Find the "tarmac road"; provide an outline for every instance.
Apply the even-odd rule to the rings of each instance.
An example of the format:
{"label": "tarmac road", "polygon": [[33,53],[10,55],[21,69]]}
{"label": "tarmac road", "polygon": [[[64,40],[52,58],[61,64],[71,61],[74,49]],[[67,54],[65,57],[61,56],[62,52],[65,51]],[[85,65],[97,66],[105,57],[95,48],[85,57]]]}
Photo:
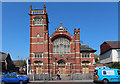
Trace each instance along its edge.
{"label": "tarmac road", "polygon": [[32,82],[27,84],[95,84],[91,82],[44,82],[46,83],[42,82]]}
{"label": "tarmac road", "polygon": [[[31,81],[28,83],[26,84],[97,84],[92,82],[94,81],[92,80],[57,80],[55,81],[44,81],[46,82],[42,81]],[[120,83],[107,83],[110,84],[120,84]],[[99,84],[104,84],[102,83],[96,83]],[[0,84],[1,84],[1,83],[0,82]]]}
{"label": "tarmac road", "polygon": [[[59,81],[55,82],[56,81],[52,82],[42,82],[36,81],[38,82],[34,81],[36,82],[33,81],[26,84],[97,84],[95,83],[86,81],[88,82],[85,82],[81,81],[83,82],[67,82],[69,81],[65,82],[57,82]],[[120,84],[120,83],[107,83],[110,84]],[[99,84],[104,84],[102,83],[96,83]],[[1,84],[1,83],[0,82],[0,84]]]}

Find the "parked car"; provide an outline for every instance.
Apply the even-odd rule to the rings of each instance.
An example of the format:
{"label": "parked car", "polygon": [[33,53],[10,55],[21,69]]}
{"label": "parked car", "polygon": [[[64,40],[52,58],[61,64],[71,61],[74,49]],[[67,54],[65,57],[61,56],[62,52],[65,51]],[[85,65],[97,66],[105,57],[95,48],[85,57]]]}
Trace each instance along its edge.
{"label": "parked car", "polygon": [[23,74],[27,74],[27,71],[22,71],[19,73]]}
{"label": "parked car", "polygon": [[12,73],[18,76],[18,77],[22,77],[26,79],[27,79],[27,83],[29,83],[29,77],[25,76],[22,75],[17,73]]}
{"label": "parked car", "polygon": [[93,80],[94,83],[101,82],[105,83],[106,84],[109,82],[120,82],[120,69],[100,69],[96,68],[94,72],[94,82]]}
{"label": "parked car", "polygon": [[9,74],[5,74],[3,75],[1,80],[1,84],[12,83],[17,83],[21,84],[28,83],[29,82],[29,78],[25,76],[23,76],[17,73],[7,73]]}

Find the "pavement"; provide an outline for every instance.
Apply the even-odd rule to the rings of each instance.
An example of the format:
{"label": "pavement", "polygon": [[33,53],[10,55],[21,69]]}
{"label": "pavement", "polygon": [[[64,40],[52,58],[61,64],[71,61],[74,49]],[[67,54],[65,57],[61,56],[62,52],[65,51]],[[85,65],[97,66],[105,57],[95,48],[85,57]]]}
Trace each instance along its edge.
{"label": "pavement", "polygon": [[[51,80],[49,81],[44,81],[47,82],[93,82],[93,80]],[[32,82],[45,82],[43,81],[29,81]]]}
{"label": "pavement", "polygon": [[30,82],[32,83],[27,83],[30,84],[95,84],[92,82]]}

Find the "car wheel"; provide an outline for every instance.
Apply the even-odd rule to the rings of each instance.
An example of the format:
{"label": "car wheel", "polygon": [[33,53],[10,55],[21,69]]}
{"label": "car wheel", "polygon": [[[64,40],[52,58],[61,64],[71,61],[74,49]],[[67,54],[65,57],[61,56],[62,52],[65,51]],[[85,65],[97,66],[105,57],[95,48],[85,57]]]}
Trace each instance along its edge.
{"label": "car wheel", "polygon": [[3,80],[1,83],[2,84],[6,84]]}
{"label": "car wheel", "polygon": [[107,84],[108,82],[107,78],[106,80],[105,78],[103,81],[104,84]]}
{"label": "car wheel", "polygon": [[23,84],[23,81],[20,81],[19,84]]}

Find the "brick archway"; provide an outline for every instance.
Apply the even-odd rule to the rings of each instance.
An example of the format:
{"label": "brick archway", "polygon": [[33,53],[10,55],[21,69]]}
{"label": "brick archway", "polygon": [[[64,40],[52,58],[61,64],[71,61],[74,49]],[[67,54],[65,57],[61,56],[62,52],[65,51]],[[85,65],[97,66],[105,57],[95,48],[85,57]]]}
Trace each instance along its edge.
{"label": "brick archway", "polygon": [[60,60],[56,62],[59,64],[65,64],[67,62],[65,60],[61,59]]}
{"label": "brick archway", "polygon": [[57,60],[58,66],[58,70],[59,70],[61,74],[65,74],[66,72],[65,73],[66,69],[66,68],[65,64],[66,66],[66,61],[62,59],[61,58],[58,62]]}
{"label": "brick archway", "polygon": [[89,65],[90,61],[82,61],[82,73],[89,73]]}
{"label": "brick archway", "polygon": [[36,74],[42,74],[43,71],[42,70],[43,62],[38,60],[36,61],[34,61],[35,71]]}

